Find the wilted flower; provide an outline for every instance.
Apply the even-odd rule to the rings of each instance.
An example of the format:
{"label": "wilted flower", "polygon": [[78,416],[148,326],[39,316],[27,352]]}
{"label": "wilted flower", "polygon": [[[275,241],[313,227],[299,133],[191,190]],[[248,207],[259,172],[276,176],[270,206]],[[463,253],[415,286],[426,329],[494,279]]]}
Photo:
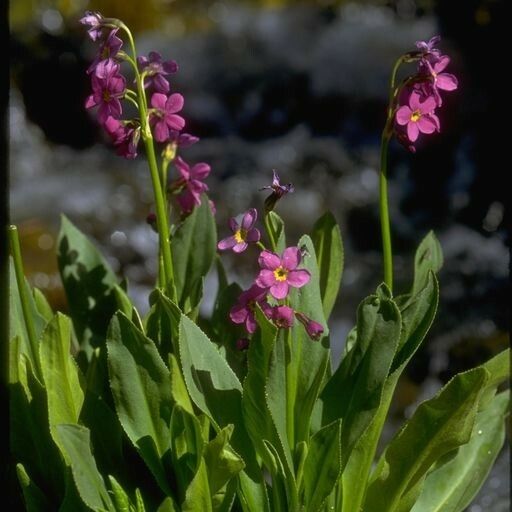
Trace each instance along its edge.
{"label": "wilted flower", "polygon": [[236,253],[241,253],[248,247],[248,243],[260,241],[260,233],[258,229],[254,227],[257,217],[257,209],[251,208],[244,214],[240,226],[234,217],[229,220],[230,229],[233,233],[233,235],[222,240],[218,244],[218,250],[224,250],[231,249]]}
{"label": "wilted flower", "polygon": [[85,16],[80,19],[79,22],[84,25],[90,27],[88,33],[91,39],[95,41],[101,37],[103,26],[103,16],[98,12],[90,11],[86,11]]}
{"label": "wilted flower", "polygon": [[239,297],[236,305],[231,308],[230,313],[230,318],[233,323],[240,324],[244,324],[247,332],[252,333],[256,330],[257,325],[254,312],[257,303],[267,312],[269,312],[269,307],[265,300],[267,294],[266,289],[259,287],[257,284],[253,284],[249,289],[241,293]]}
{"label": "wilted flower", "polygon": [[140,137],[140,126],[139,126],[132,122],[122,122],[112,117],[108,117],[104,125],[105,129],[112,139],[113,143],[117,150],[117,154],[129,159],[134,159],[137,155],[137,148]]}
{"label": "wilted flower", "polygon": [[265,212],[269,213],[268,212],[273,210],[276,203],[279,199],[288,193],[294,192],[294,188],[292,184],[283,185],[280,183],[280,179],[276,171],[273,169],[273,178],[272,185],[266,186],[261,188],[260,190],[272,190],[272,193],[266,198],[265,203]]}
{"label": "wilted flower", "polygon": [[276,299],[284,299],[288,294],[290,286],[300,288],[309,282],[310,278],[310,274],[308,270],[304,269],[297,269],[301,259],[301,254],[299,248],[295,247],[290,247],[284,250],[282,257],[272,252],[265,250],[261,252],[258,262],[261,268],[260,272],[255,282],[260,287],[269,289],[270,294]]}

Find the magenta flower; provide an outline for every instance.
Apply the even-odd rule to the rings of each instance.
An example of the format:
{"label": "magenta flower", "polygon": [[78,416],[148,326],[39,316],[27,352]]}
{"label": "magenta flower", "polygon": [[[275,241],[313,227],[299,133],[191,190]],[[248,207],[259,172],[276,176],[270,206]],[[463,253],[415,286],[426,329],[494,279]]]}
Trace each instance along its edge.
{"label": "magenta flower", "polygon": [[297,269],[301,259],[301,254],[298,247],[289,247],[283,251],[282,258],[276,254],[266,250],[262,251],[258,261],[261,268],[260,272],[255,282],[259,287],[269,289],[271,295],[276,299],[284,299],[288,294],[290,286],[300,288],[309,282],[310,278],[310,274],[308,270],[304,269]]}
{"label": "magenta flower", "polygon": [[98,12],[86,11],[84,16],[79,21],[82,25],[89,26],[88,34],[93,41],[95,41],[101,37],[103,26],[103,16]]}
{"label": "magenta flower", "polygon": [[432,37],[429,41],[416,41],[415,45],[425,55],[429,54],[435,58],[439,58],[440,52],[435,46],[440,42],[441,37],[438,35]]}
{"label": "magenta flower", "polygon": [[258,229],[254,227],[257,217],[257,209],[251,208],[244,214],[240,226],[234,217],[229,220],[230,229],[233,233],[233,235],[220,241],[217,246],[219,250],[224,250],[231,249],[236,253],[241,253],[247,248],[249,243],[254,242],[258,242],[260,239],[260,233]]}
{"label": "magenta flower", "polygon": [[409,105],[401,106],[396,113],[396,121],[398,125],[407,127],[407,136],[411,142],[415,142],[420,133],[430,134],[437,130],[438,132],[440,128],[438,117],[434,113],[437,103],[434,96],[429,96],[422,101],[420,93],[413,90],[409,97]]}
{"label": "magenta flower", "polygon": [[282,305],[280,306],[274,306],[271,311],[271,319],[276,326],[280,328],[290,328],[293,326],[294,316],[294,310],[288,306]]}
{"label": "magenta flower", "polygon": [[272,190],[272,193],[266,198],[265,203],[265,211],[268,212],[273,210],[276,203],[279,199],[288,193],[294,193],[294,188],[292,184],[283,185],[280,183],[280,179],[275,169],[273,171],[273,178],[272,185],[266,186],[261,188],[260,190]]}
{"label": "magenta flower", "polygon": [[151,116],[151,123],[155,129],[155,139],[159,142],[164,142],[168,140],[170,135],[170,130],[181,131],[185,125],[185,119],[175,114],[183,109],[184,99],[181,94],[175,93],[168,97],[164,94],[158,93],[153,93],[151,100],[151,104],[154,109]]}
{"label": "magenta flower", "polygon": [[262,288],[256,284],[253,284],[249,289],[241,293],[239,297],[236,305],[231,308],[229,316],[232,322],[236,324],[244,324],[247,332],[252,334],[256,330],[257,324],[254,312],[257,303],[264,310],[265,314],[270,313],[270,307],[265,301],[267,293],[266,289]]}
{"label": "magenta flower", "polygon": [[98,113],[98,119],[101,124],[105,123],[109,116],[118,119],[122,113],[122,108],[120,100],[125,94],[126,84],[125,78],[118,73],[119,69],[119,65],[110,60],[103,70],[105,76],[101,77],[93,75],[91,81],[93,93],[86,99],[85,108],[91,108],[95,106],[99,106]]}
{"label": "magenta flower", "polygon": [[118,28],[116,28],[111,31],[106,39],[102,44],[97,55],[89,67],[87,71],[88,74],[95,72],[98,77],[105,78],[105,66],[108,66],[108,61],[112,60],[118,53],[124,42],[117,36]]}
{"label": "magenta flower", "polygon": [[208,187],[202,180],[206,179],[211,170],[210,166],[205,163],[199,163],[191,166],[180,157],[177,157],[175,161],[176,166],[181,175],[181,177],[172,188],[183,187],[183,191],[177,198],[181,208],[185,212],[191,212],[195,205],[199,206],[201,203],[201,194],[209,189]]}
{"label": "magenta flower", "polygon": [[105,129],[112,139],[113,143],[117,150],[117,154],[128,159],[134,159],[137,155],[137,148],[140,137],[140,126],[134,126],[134,123],[126,122],[122,122],[112,117],[108,117],[104,125]]}
{"label": "magenta flower", "polygon": [[448,91],[452,91],[458,88],[458,79],[452,74],[443,72],[449,64],[450,60],[449,56],[442,56],[435,60],[424,59],[420,65],[420,71],[429,77],[429,83],[432,87],[432,91],[436,99],[438,106],[441,106],[442,102],[439,90]]}
{"label": "magenta flower", "polygon": [[149,53],[148,57],[142,56],[138,57],[137,60],[141,72],[145,73],[144,86],[145,87],[153,86],[156,92],[166,94],[168,94],[170,88],[168,80],[163,77],[178,71],[178,65],[174,60],[163,61],[160,53],[153,51]]}
{"label": "magenta flower", "polygon": [[304,326],[308,335],[315,341],[319,340],[323,334],[324,330],[323,326],[319,323],[313,320],[302,313],[296,311],[295,315],[297,318]]}

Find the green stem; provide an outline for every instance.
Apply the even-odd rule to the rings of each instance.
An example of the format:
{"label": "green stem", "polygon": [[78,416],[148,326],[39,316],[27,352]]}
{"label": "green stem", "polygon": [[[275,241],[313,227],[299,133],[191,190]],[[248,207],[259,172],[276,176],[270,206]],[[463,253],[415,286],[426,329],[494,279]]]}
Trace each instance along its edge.
{"label": "green stem", "polygon": [[389,137],[385,131],[382,136],[381,147],[380,172],[379,189],[380,217],[383,254],[384,277],[384,281],[391,291],[393,290],[393,270],[392,249],[390,223],[388,203],[387,163],[388,148],[389,142]]}
{"label": "green stem", "polygon": [[272,224],[271,225],[270,217],[268,213],[267,212],[264,216],[264,223],[267,234],[271,248],[272,251],[276,252],[277,248],[277,242],[275,236],[275,235]]}
{"label": "green stem", "polygon": [[[164,193],[162,189],[161,177],[158,168],[155,152],[152,133],[149,126],[147,112],[147,103],[144,86],[138,68],[134,68],[137,87],[137,91],[139,99],[138,106],[141,119],[141,134],[145,145],[147,158],[151,176],[156,208],[157,225],[159,238],[159,251],[162,256],[163,262],[163,280],[165,283],[165,290],[172,300],[176,302],[177,298],[175,286],[174,273],[171,249],[170,234],[168,215]],[[121,28],[124,30],[128,37],[133,55],[133,61],[135,62],[137,54],[132,34],[126,25],[122,24]]]}
{"label": "green stem", "polygon": [[293,455],[295,448],[295,419],[294,415],[296,394],[296,383],[293,360],[291,329],[286,329],[285,334],[285,356],[286,366],[285,370],[286,374],[286,398],[287,416],[286,414],[287,422],[287,435],[290,449]]}
{"label": "green stem", "polygon": [[29,302],[29,297],[25,280],[24,272],[17,226],[10,225],[8,231],[9,242],[14,265],[15,274],[18,288],[24,321],[28,337],[29,345],[32,355],[32,359],[36,367],[35,370],[39,378],[42,378],[42,372],[39,358],[38,341],[33,318]]}

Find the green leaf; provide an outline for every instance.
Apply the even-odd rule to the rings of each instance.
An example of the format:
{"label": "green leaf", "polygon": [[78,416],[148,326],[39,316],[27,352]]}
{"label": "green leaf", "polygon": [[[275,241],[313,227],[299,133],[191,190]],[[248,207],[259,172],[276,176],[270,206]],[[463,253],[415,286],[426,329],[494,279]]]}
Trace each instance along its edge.
{"label": "green leaf", "polygon": [[52,318],[54,314],[50,305],[47,300],[45,296],[38,288],[34,287],[32,291],[34,301],[37,311],[46,322],[49,322]]}
{"label": "green leaf", "polygon": [[130,500],[127,494],[122,487],[112,475],[109,475],[108,477],[112,491],[113,501],[115,508],[115,512],[130,512],[130,507],[131,505]]}
{"label": "green leaf", "polygon": [[166,497],[162,503],[158,506],[157,512],[178,512],[178,510],[172,499],[170,497]]}
{"label": "green leaf", "polygon": [[339,227],[332,213],[327,211],[323,216],[318,219],[313,228],[313,231],[311,236],[315,250],[319,269],[320,288],[325,318],[328,319],[331,313],[338,295],[343,271],[344,259],[344,253],[341,235]]}
{"label": "green leaf", "polygon": [[437,467],[427,475],[420,498],[412,508],[412,512],[462,512],[471,502],[485,481],[500,450],[503,445],[505,437],[505,419],[510,403],[510,396],[508,390],[496,396],[487,408],[478,413],[471,439],[467,444],[460,447],[456,455],[444,464]]}
{"label": "green leaf", "polygon": [[208,272],[212,265],[216,256],[216,226],[207,197],[203,195],[200,206],[195,208],[192,212],[177,229],[172,238],[172,252],[174,268],[175,284],[178,296],[178,305],[183,307],[191,292]]}
{"label": "green leaf", "polygon": [[438,240],[434,233],[430,231],[419,245],[415,255],[415,263],[414,282],[411,295],[414,296],[425,286],[429,272],[432,271],[436,273],[440,270],[443,264],[443,260],[442,249]]}
{"label": "green leaf", "polygon": [[16,469],[18,478],[22,491],[27,512],[44,512],[50,509],[49,504],[44,494],[36,484],[30,478],[22,464],[17,464]]}
{"label": "green leaf", "polygon": [[[10,279],[9,288],[9,339],[11,340],[18,335],[20,343],[18,347],[20,354],[24,354],[28,359],[38,378],[41,379],[38,343],[32,344],[26,328],[14,266],[12,257],[9,258],[9,275]],[[28,307],[29,313],[33,320],[35,333],[38,341],[46,323],[43,316],[38,312],[37,305],[32,295],[30,287],[25,278],[24,283],[28,300]]]}
{"label": "green leaf", "polygon": [[304,466],[303,475],[305,507],[310,512],[317,512],[332,491],[340,475],[341,469],[341,421],[337,420],[329,425],[325,426],[311,438]]}
{"label": "green leaf", "polygon": [[497,389],[502,383],[510,379],[510,349],[506,349],[482,365],[481,366],[489,372],[490,376],[480,403],[480,409],[483,409],[494,397]]}
{"label": "green leaf", "polygon": [[324,423],[329,423],[338,418],[342,418],[342,445],[344,449],[342,456],[344,466],[353,448],[372,421],[380,405],[384,385],[400,339],[401,325],[401,317],[398,308],[391,299],[383,299],[374,295],[365,299],[358,308],[357,321],[357,339],[352,349],[346,356],[323,390],[322,395],[324,406]]}
{"label": "green leaf", "polygon": [[276,243],[276,252],[281,253],[286,247],[286,242],[284,221],[282,219],[275,211],[269,211],[268,216],[270,229],[272,230],[272,235]]}
{"label": "green leaf", "polygon": [[170,354],[169,358],[169,362],[171,381],[171,391],[172,397],[176,405],[178,405],[190,414],[194,414],[193,408],[181,370],[174,354]]}
{"label": "green leaf", "polygon": [[[367,495],[364,510],[370,512],[385,512],[394,510],[399,503],[401,497],[407,494],[424,477],[431,466],[444,455],[469,441],[474,424],[480,397],[489,375],[485,369],[477,368],[456,376],[433,398],[420,404],[412,417],[394,438],[385,450],[372,476]],[[381,500],[385,495],[386,501]]]}
{"label": "green leaf", "polygon": [[113,317],[109,330],[107,341],[110,383],[116,409],[121,425],[131,441],[138,449],[163,491],[170,495],[170,490],[161,459],[169,448],[169,425],[173,404],[171,392],[171,383],[170,372],[161,358],[153,342],[137,329],[129,319],[120,312]]}
{"label": "green leaf", "polygon": [[233,425],[229,425],[218,433],[216,437],[205,446],[204,457],[208,472],[209,487],[212,497],[217,493],[234,477],[246,466],[240,456],[228,445],[232,435],[234,427]]}
{"label": "green leaf", "polygon": [[301,266],[309,271],[311,275],[309,283],[300,289],[293,289],[290,294],[290,301],[293,308],[320,323],[324,329],[323,338],[317,342],[310,339],[303,325],[296,322],[291,330],[292,344],[292,366],[296,372],[296,391],[294,416],[296,437],[295,442],[307,441],[309,437],[310,424],[313,407],[320,392],[320,388],[325,374],[329,366],[330,354],[328,337],[329,331],[324,314],[320,289],[320,277],[315,250],[311,239],[307,236],[302,236],[298,243],[298,247],[304,250],[305,254]]}
{"label": "green leaf", "polygon": [[62,423],[77,424],[84,400],[81,378],[78,368],[71,354],[71,320],[58,312],[48,324],[42,334],[40,345],[40,357],[45,386],[47,393],[50,429],[55,442],[60,445],[55,426]]}
{"label": "green leaf", "polygon": [[95,247],[66,217],[62,215],[60,232],[58,239],[58,263],[62,281],[67,297],[70,313],[77,335],[82,347],[90,358],[91,346],[96,347],[104,344],[106,332],[111,318],[117,309],[117,302],[112,288],[119,282],[106,261]]}
{"label": "green leaf", "polygon": [[201,459],[199,467],[195,476],[194,477],[187,490],[185,500],[182,506],[182,512],[212,512],[212,506],[206,466],[204,459]]}
{"label": "green leaf", "polygon": [[71,425],[61,424],[56,426],[60,443],[64,457],[70,465],[75,483],[78,491],[85,504],[92,509],[99,512],[105,509],[114,510],[113,504],[101,475],[98,470],[90,446],[90,433],[88,429],[79,425]]}

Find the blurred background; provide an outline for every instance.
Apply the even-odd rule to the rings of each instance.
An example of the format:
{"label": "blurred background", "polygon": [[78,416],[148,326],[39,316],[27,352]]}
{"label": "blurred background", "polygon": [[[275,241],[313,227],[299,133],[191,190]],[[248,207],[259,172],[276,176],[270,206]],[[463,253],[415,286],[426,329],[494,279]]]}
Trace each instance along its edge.
{"label": "blurred background", "polygon": [[[181,71],[170,79],[172,88],[185,95],[186,130],[201,137],[201,142],[182,152],[187,161],[211,163],[212,172],[208,182],[216,205],[219,236],[228,236],[227,219],[252,207],[261,208],[266,195],[257,189],[270,183],[273,167],[285,183],[292,182],[297,190],[279,203],[277,210],[286,222],[289,243],[294,243],[327,208],[333,211],[340,224],[345,246],[345,268],[340,297],[331,324],[334,358],[338,360],[346,334],[354,323],[357,304],[381,281],[380,235],[378,220],[378,167],[380,134],[385,118],[389,74],[396,57],[414,47],[414,41],[442,34],[441,48],[453,58],[449,70],[459,77],[459,91],[446,94],[441,116],[442,134],[426,137],[414,156],[395,143],[390,150],[390,191],[397,291],[405,291],[411,279],[414,249],[429,229],[434,229],[443,247],[446,262],[440,276],[441,302],[435,326],[400,384],[393,419],[400,421],[455,373],[486,360],[508,345],[508,271],[510,236],[503,172],[505,132],[499,130],[502,95],[496,88],[498,50],[505,27],[505,3],[492,0],[467,0],[463,3],[422,0],[371,1],[225,0],[12,0],[10,7],[11,44],[10,139],[10,220],[20,226],[25,263],[31,282],[45,293],[55,308],[67,310],[56,266],[55,245],[61,211],[97,242],[115,270],[128,280],[130,293],[142,313],[147,310],[147,294],[155,280],[156,237],[144,221],[152,206],[151,184],[143,155],[131,162],[114,155],[93,118],[82,106],[91,86],[85,72],[97,49],[77,22],[87,8],[124,21],[133,31],[141,55],[155,49],[178,62]],[[501,512],[509,509],[509,456],[505,450],[470,512]],[[223,258],[232,278],[246,286],[255,275],[254,252],[238,260]],[[214,274],[207,281],[204,314],[209,312],[217,288]],[[397,427],[391,422],[388,435]]]}

